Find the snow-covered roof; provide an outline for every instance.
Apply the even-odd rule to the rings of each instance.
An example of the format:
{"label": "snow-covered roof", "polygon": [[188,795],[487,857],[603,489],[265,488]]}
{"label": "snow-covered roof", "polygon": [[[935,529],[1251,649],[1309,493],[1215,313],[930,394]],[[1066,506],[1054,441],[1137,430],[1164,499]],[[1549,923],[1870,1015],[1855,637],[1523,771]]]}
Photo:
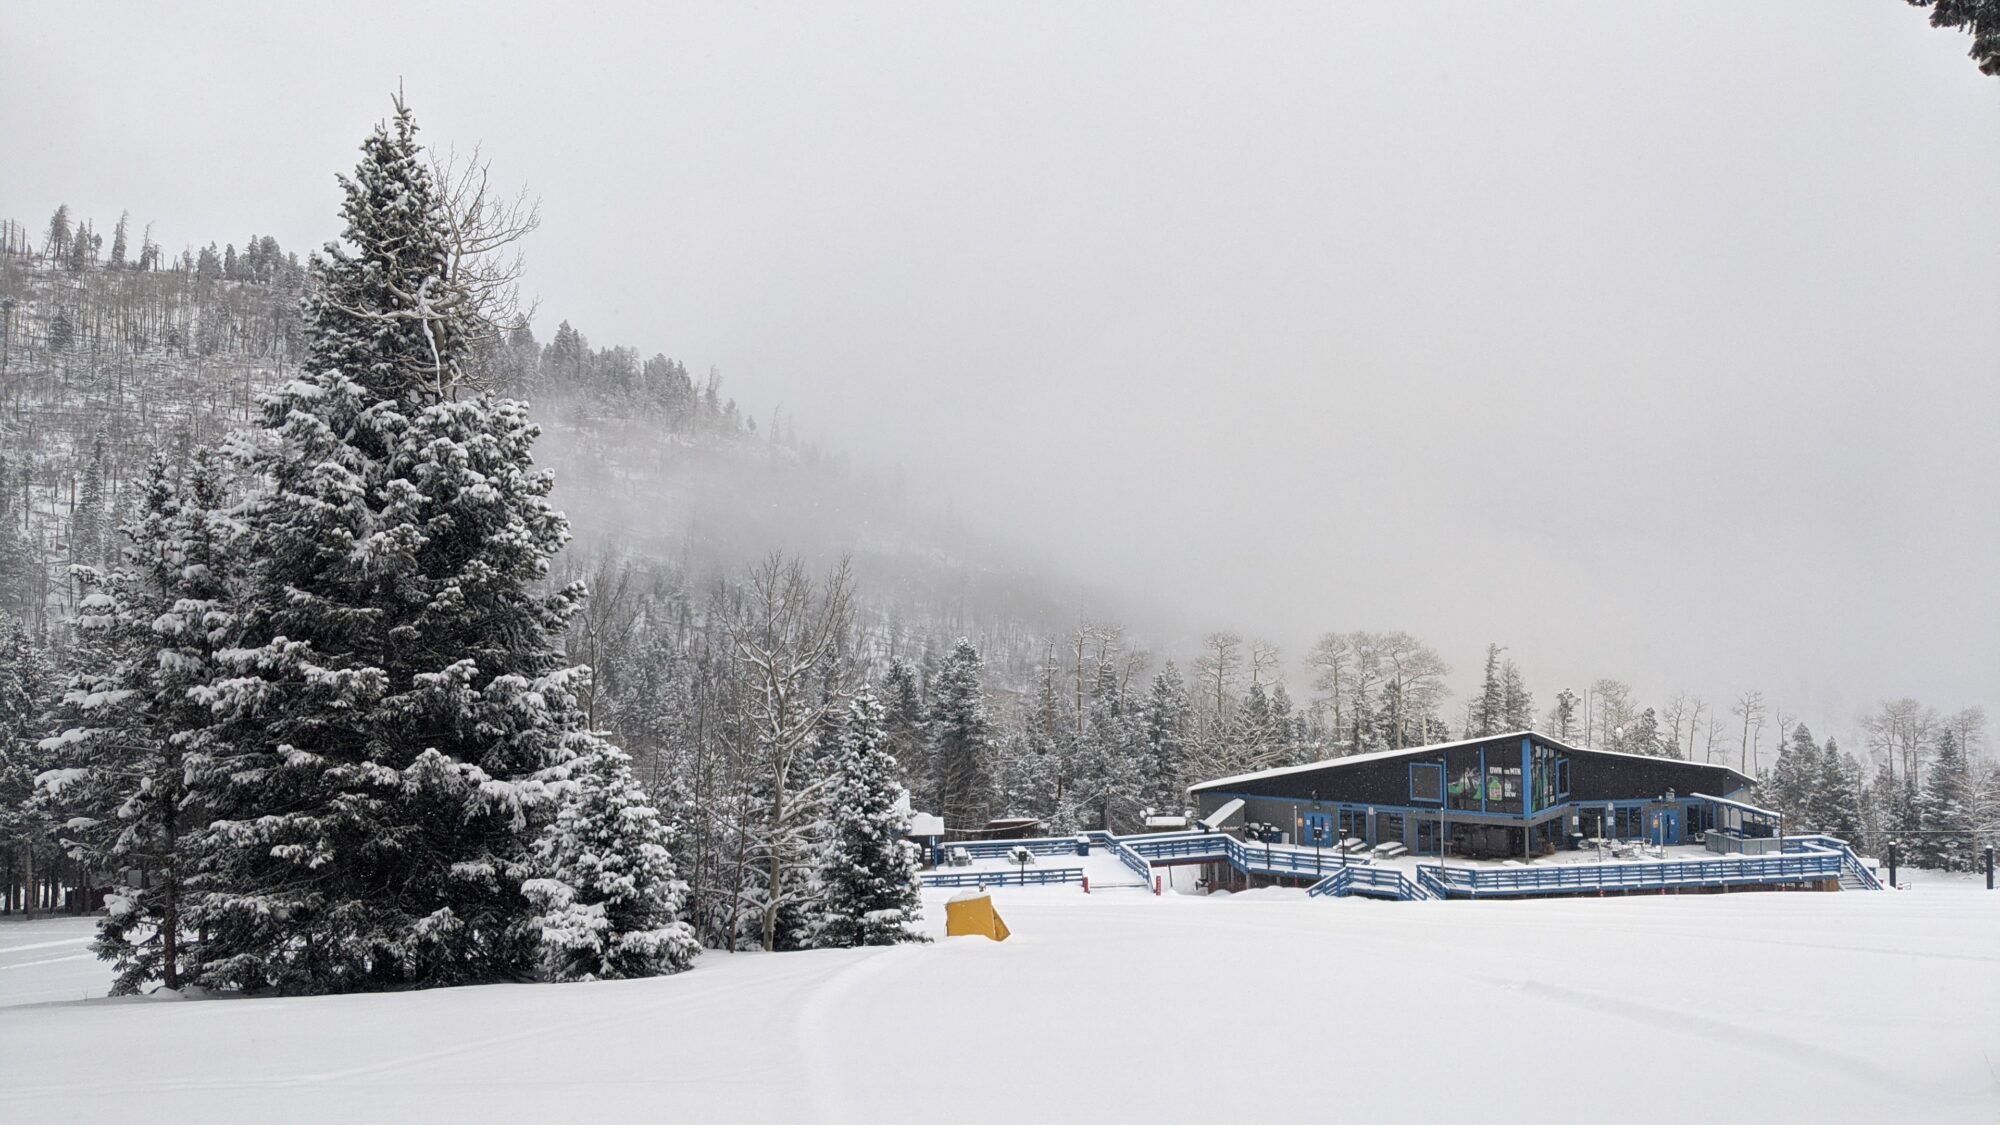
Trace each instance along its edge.
{"label": "snow-covered roof", "polygon": [[1279,767],[1207,781],[1190,786],[1192,792],[1324,769],[1406,757],[1435,755],[1453,748],[1529,737],[1566,751],[1642,759],[1652,761],[1672,760],[1734,772],[1729,767],[1680,759],[1664,759],[1652,756],[1573,745],[1529,729],[1408,748],[1384,750],[1327,759],[1295,766]]}
{"label": "snow-covered roof", "polygon": [[1229,801],[1201,820],[1202,825],[1211,830],[1219,829],[1227,820],[1241,812],[1245,805],[1244,799],[1237,798]]}
{"label": "snow-covered roof", "polygon": [[1689,793],[1690,797],[1705,800],[1742,811],[1776,819],[1781,815],[1777,812],[1727,798],[1698,793]]}

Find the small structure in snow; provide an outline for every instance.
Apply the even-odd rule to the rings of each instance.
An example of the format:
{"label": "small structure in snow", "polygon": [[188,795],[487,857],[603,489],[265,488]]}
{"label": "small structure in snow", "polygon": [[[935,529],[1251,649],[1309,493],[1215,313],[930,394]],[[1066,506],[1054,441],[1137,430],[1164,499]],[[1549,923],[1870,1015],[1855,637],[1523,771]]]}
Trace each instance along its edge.
{"label": "small structure in snow", "polygon": [[1005,941],[1011,932],[994,909],[991,896],[983,890],[961,892],[946,902],[946,936],[983,936],[995,941]]}
{"label": "small structure in snow", "polygon": [[942,864],[941,844],[946,833],[945,818],[934,814],[912,812],[905,837],[923,849],[928,866],[935,867]]}

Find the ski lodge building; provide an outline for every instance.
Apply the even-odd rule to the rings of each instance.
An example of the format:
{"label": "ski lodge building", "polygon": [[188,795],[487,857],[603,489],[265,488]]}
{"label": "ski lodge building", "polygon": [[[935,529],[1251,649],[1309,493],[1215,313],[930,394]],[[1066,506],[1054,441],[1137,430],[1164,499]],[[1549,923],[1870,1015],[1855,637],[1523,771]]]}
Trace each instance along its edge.
{"label": "ski lodge building", "polygon": [[1519,731],[1462,741],[1364,754],[1216,779],[1190,787],[1204,827],[1280,844],[1379,848],[1399,844],[1415,855],[1438,855],[1442,840],[1447,857],[1532,860],[1585,839],[1640,840],[1663,847],[1682,845],[1718,829],[1735,838],[1770,839],[1780,832],[1772,814],[1742,802],[1753,780],[1724,766],[1576,747],[1532,731]]}

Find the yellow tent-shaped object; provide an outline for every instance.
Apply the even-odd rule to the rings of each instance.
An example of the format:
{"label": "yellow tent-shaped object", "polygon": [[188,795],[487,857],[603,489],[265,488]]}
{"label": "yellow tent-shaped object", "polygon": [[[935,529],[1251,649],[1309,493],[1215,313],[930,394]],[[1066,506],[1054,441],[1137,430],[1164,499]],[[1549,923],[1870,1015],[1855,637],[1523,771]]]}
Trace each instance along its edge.
{"label": "yellow tent-shaped object", "polygon": [[946,936],[978,935],[1002,942],[1009,936],[1009,930],[994,909],[990,894],[970,891],[955,896],[946,903]]}

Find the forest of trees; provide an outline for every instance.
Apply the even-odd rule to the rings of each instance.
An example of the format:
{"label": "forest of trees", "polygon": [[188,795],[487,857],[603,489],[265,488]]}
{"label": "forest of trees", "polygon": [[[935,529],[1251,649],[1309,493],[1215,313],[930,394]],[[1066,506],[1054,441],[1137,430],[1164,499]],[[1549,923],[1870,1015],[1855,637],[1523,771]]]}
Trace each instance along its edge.
{"label": "forest of trees", "polygon": [[[550,493],[572,474],[645,493],[672,460],[705,457],[741,477],[773,462],[823,477],[827,461],[776,418],[760,430],[708,374],[627,348],[594,348],[566,321],[542,344],[504,297],[510,268],[458,269],[532,228],[531,213],[462,202],[463,173],[430,165],[400,107],[346,183],[344,243],[303,261],[267,237],[168,256],[121,216],[109,242],[63,207],[42,230],[0,225],[0,882],[6,910],[84,909],[110,888],[99,949],[119,963],[121,984],[319,991],[530,977],[628,976],[683,968],[695,950],[907,941],[917,885],[910,851],[892,840],[914,806],[967,831],[998,817],[1033,817],[1053,832],[1137,829],[1149,810],[1180,811],[1190,783],[1234,773],[1530,727],[1601,749],[1723,763],[1749,773],[1789,825],[1882,847],[1902,839],[1911,861],[1959,869],[2000,832],[2000,782],[1981,712],[1892,699],[1863,721],[1865,745],[1842,748],[1750,690],[1720,701],[1679,693],[1653,705],[1610,677],[1539,696],[1499,643],[1477,655],[1478,689],[1455,699],[1446,657],[1404,631],[1329,631],[1302,654],[1223,630],[1165,653],[1119,623],[1066,619],[1055,603],[843,561],[836,552],[730,545],[704,557],[585,523],[576,544]],[[535,443],[543,428],[568,439],[552,462]]]}

